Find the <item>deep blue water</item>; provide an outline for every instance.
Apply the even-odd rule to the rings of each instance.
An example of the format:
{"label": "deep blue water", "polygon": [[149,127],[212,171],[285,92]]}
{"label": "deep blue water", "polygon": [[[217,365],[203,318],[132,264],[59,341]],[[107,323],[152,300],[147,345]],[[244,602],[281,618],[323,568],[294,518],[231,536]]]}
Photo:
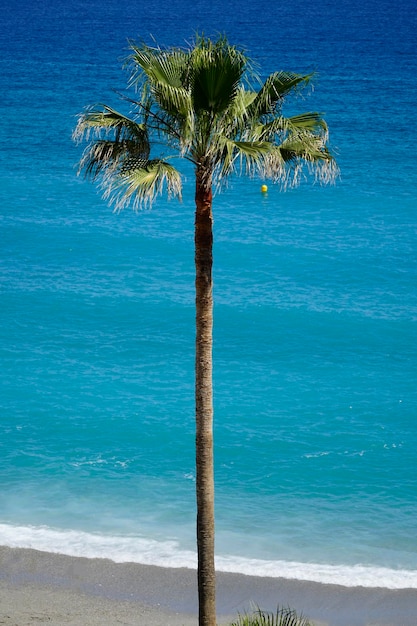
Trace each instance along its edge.
{"label": "deep blue water", "polygon": [[212,35],[224,31],[233,43],[242,44],[259,64],[262,76],[278,69],[317,73],[314,92],[289,103],[289,109],[324,111],[342,175],[334,187],[317,187],[309,181],[285,194],[270,184],[267,197],[260,194],[260,180],[235,179],[215,200],[215,404],[217,550],[220,569],[365,585],[417,587],[416,501],[417,313],[417,196],[415,103],[417,99],[416,13],[413,2],[318,2],[217,2],[176,0],[149,6],[124,0],[35,3],[21,0],[12,5],[1,0],[0,77],[1,92],[0,159],[1,252],[0,543],[80,554],[177,566],[195,563],[193,368],[194,333],[193,252],[193,180],[188,170],[183,203],[160,199],[151,211],[113,213],[90,184],[77,177],[75,165],[82,151],[70,141],[77,114],[96,101],[118,106],[116,91],[125,89],[126,74],[122,69],[128,39],[149,41],[152,34],[162,45],[180,45],[197,31]]}

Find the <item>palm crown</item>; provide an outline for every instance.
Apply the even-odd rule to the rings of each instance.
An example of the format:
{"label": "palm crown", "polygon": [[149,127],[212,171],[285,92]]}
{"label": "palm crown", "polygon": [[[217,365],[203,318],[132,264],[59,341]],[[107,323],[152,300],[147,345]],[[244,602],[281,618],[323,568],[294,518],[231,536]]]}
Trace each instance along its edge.
{"label": "palm crown", "polygon": [[151,156],[151,147],[156,148],[160,140],[173,151],[173,156],[181,156],[191,161],[199,172],[202,184],[208,187],[219,182],[238,168],[287,185],[296,184],[303,166],[310,167],[320,181],[327,182],[337,176],[337,166],[327,147],[328,132],[326,124],[319,113],[310,112],[290,117],[283,117],[282,106],[287,95],[310,82],[312,76],[280,71],[270,75],[256,92],[248,81],[255,77],[246,54],[222,38],[215,42],[201,37],[191,49],[149,47],[132,45],[129,59],[131,71],[130,85],[141,91],[140,100],[129,100],[134,110],[134,116],[126,116],[107,106],[90,109],[81,115],[74,136],[90,139],[79,168],[87,175],[100,180],[105,195],[120,209],[131,201],[135,206],[152,202],[165,186],[169,195],[181,196],[182,183],[181,174],[171,162],[171,157]]}

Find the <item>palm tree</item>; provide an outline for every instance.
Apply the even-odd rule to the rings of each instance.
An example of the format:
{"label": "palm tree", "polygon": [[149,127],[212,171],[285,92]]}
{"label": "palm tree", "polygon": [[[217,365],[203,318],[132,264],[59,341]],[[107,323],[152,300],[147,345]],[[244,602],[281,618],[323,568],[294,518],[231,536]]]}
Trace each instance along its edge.
{"label": "palm tree", "polygon": [[[129,84],[140,97],[124,98],[134,113],[125,115],[108,106],[94,107],[81,114],[73,137],[89,142],[80,163],[80,171],[100,184],[106,198],[119,210],[131,203],[134,208],[153,202],[156,196],[166,190],[169,196],[181,197],[182,176],[171,160],[178,156],[192,162],[195,172],[195,205],[196,333],[195,376],[197,534],[199,609],[199,626],[215,626],[214,507],[212,355],[213,299],[212,288],[212,191],[231,173],[238,171],[281,182],[285,186],[296,184],[304,165],[322,182],[327,183],[337,177],[337,166],[327,146],[328,133],[326,124],[321,115],[313,112],[287,117],[283,117],[282,106],[286,97],[309,83],[313,76],[281,71],[271,74],[263,83],[257,78],[247,55],[222,36],[215,41],[199,36],[190,48],[163,48],[131,44]],[[161,144],[172,152],[172,156],[162,157]],[[258,90],[252,87],[250,82],[258,81]]]}

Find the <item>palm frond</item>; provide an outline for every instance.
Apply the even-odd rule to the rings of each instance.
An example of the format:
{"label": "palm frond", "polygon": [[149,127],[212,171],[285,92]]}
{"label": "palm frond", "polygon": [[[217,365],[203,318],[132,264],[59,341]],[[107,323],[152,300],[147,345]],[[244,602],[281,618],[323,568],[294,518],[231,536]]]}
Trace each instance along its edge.
{"label": "palm frond", "polygon": [[222,166],[218,178],[222,179],[236,169],[236,163],[239,163],[241,171],[245,170],[245,174],[252,175],[257,172],[263,172],[265,159],[273,147],[271,143],[259,141],[235,141],[224,139],[224,155],[222,161]]}
{"label": "palm frond", "polygon": [[330,154],[325,143],[321,137],[310,133],[293,133],[279,146],[280,151],[284,158],[289,161],[295,158],[300,158],[305,160],[310,163],[316,162],[321,159],[330,159]]}
{"label": "palm frond", "polygon": [[259,608],[249,615],[248,613],[241,615],[239,614],[237,621],[231,623],[230,626],[312,626],[312,623],[305,617],[292,609],[283,607],[278,607],[275,613],[271,612],[263,611]]}
{"label": "palm frond", "polygon": [[181,199],[182,185],[181,175],[175,167],[165,161],[159,160],[153,160],[144,162],[127,174],[118,177],[104,178],[102,184],[105,199],[115,206],[115,210],[120,210],[129,204],[132,204],[133,208],[137,209],[144,206],[150,206],[157,195],[161,195],[166,188],[169,197],[173,196]]}
{"label": "palm frond", "polygon": [[133,53],[130,58],[134,68],[131,79],[131,84],[137,85],[141,79],[146,92],[150,92],[162,110],[173,115],[186,115],[190,108],[190,93],[184,83],[184,76],[187,70],[188,56],[182,51],[177,49],[167,50],[147,47],[139,48],[133,45]]}
{"label": "palm frond", "polygon": [[335,181],[339,174],[338,166],[327,147],[320,137],[307,135],[303,137],[299,136],[286,140],[282,144],[274,146],[265,158],[265,177],[281,183],[283,189],[297,186],[300,181],[300,177],[304,170],[313,175],[316,181],[325,184]]}
{"label": "palm frond", "polygon": [[78,140],[85,138],[90,141],[84,152],[79,165],[79,173],[84,172],[85,176],[96,179],[102,175],[107,177],[117,175],[117,172],[125,172],[133,168],[135,163],[148,160],[150,152],[150,145],[147,127],[121,114],[107,106],[104,106],[100,109],[90,109],[81,115],[73,136]]}
{"label": "palm frond", "polygon": [[133,52],[130,58],[133,69],[130,83],[137,87],[142,80],[143,97],[147,102],[147,118],[154,118],[159,131],[167,137],[177,139],[183,150],[188,150],[189,142],[194,130],[194,121],[190,90],[187,77],[188,73],[189,55],[184,51],[176,49],[164,50],[156,48],[132,46]]}
{"label": "palm frond", "polygon": [[292,116],[287,118],[289,126],[293,132],[297,130],[307,131],[311,133],[321,134],[325,140],[327,140],[328,134],[328,128],[327,124],[323,118],[321,113],[315,112],[307,112],[302,114]]}
{"label": "palm frond", "polygon": [[79,164],[79,173],[84,172],[85,177],[95,180],[102,174],[107,171],[116,171],[120,162],[124,155],[124,148],[121,143],[103,140],[99,140],[88,145],[85,150]]}
{"label": "palm frond", "polygon": [[309,112],[290,117],[278,116],[266,123],[256,123],[250,130],[257,139],[271,141],[283,141],[289,135],[305,134],[308,133],[322,137],[323,140],[327,140],[328,132],[328,128],[326,123],[319,112]]}
{"label": "palm frond", "polygon": [[102,105],[99,109],[94,107],[88,109],[79,116],[78,122],[73,134],[73,139],[76,141],[89,140],[91,136],[98,137],[106,136],[111,133],[119,140],[126,138],[146,143],[148,139],[145,125],[137,122],[106,105]]}
{"label": "palm frond", "polygon": [[214,43],[207,39],[201,38],[190,56],[190,69],[191,91],[193,106],[197,114],[201,111],[208,112],[214,116],[219,115],[231,106],[237,94],[240,85],[247,61],[244,53],[232,46],[231,47],[223,37]]}
{"label": "palm frond", "polygon": [[251,116],[259,118],[265,115],[272,114],[282,103],[284,99],[289,93],[294,91],[301,86],[306,86],[312,78],[313,74],[302,75],[289,72],[280,71],[272,74],[266,79],[262,87],[253,101],[249,112]]}
{"label": "palm frond", "polygon": [[133,53],[129,58],[132,68],[130,84],[136,86],[140,85],[144,77],[149,84],[158,83],[166,84],[179,89],[186,88],[184,78],[188,65],[189,55],[186,51],[176,48],[172,48],[168,50],[164,50],[159,47],[150,47],[145,45],[139,46],[132,44],[131,47]]}

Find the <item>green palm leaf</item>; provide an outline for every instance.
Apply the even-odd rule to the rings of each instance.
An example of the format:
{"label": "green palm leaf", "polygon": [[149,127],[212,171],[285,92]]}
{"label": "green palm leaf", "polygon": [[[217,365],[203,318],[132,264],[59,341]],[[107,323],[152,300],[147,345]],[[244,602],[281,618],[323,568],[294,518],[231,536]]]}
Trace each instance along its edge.
{"label": "green palm leaf", "polygon": [[224,136],[218,137],[218,146],[216,151],[222,151],[222,156],[219,162],[219,170],[218,177],[219,181],[229,175],[236,170],[237,164],[240,164],[240,170],[245,170],[249,175],[262,170],[265,157],[273,147],[269,142],[253,141],[234,141]]}
{"label": "green palm leaf", "polygon": [[260,118],[265,115],[273,114],[277,107],[279,108],[285,98],[290,92],[294,91],[300,86],[304,86],[308,84],[312,78],[312,74],[305,75],[301,75],[289,72],[278,71],[272,74],[268,77],[253,101],[250,110],[250,115]]}
{"label": "green palm leaf", "polygon": [[324,140],[327,139],[328,130],[327,125],[320,114],[316,112],[309,112],[287,118],[282,116],[275,117],[273,120],[264,124],[259,124],[254,127],[255,136],[260,139],[272,141],[283,141],[287,136],[297,134],[307,136],[308,133],[323,137]]}
{"label": "green palm leaf", "polygon": [[104,197],[115,205],[116,210],[120,210],[132,202],[134,209],[144,205],[151,205],[157,195],[164,194],[165,188],[169,196],[174,196],[181,199],[182,185],[181,176],[177,169],[168,163],[161,160],[154,160],[140,163],[127,174],[120,177],[104,183]]}
{"label": "green palm leaf", "polygon": [[187,56],[181,51],[175,49],[171,51],[164,51],[158,48],[153,49],[146,47],[142,49],[134,47],[134,52],[131,58],[135,68],[132,79],[132,84],[136,84],[145,77],[146,79],[145,85],[159,106],[161,110],[172,115],[185,115],[190,110],[190,92],[184,85],[183,79],[187,68]]}
{"label": "green palm leaf", "polygon": [[91,108],[79,116],[78,123],[73,134],[75,140],[89,139],[92,135],[99,137],[106,133],[113,133],[116,139],[120,141],[124,139],[132,139],[140,143],[149,147],[149,142],[146,128],[144,124],[139,123],[120,113],[105,104],[100,108]]}
{"label": "green palm leaf", "polygon": [[146,77],[150,84],[157,83],[165,84],[175,88],[184,89],[184,78],[186,73],[189,56],[186,52],[178,49],[162,50],[160,47],[152,48],[145,45],[140,47],[133,45],[131,47],[133,53],[130,58],[133,69],[130,84],[137,85]]}
{"label": "green palm leaf", "polygon": [[306,618],[292,609],[283,607],[278,607],[275,613],[263,611],[259,609],[250,614],[239,615],[237,621],[231,623],[230,626],[312,626],[312,623]]}
{"label": "green palm leaf", "polygon": [[90,141],[85,150],[80,163],[80,170],[84,170],[85,175],[94,179],[105,173],[116,172],[123,169],[124,164],[133,159],[140,159],[147,160],[150,152],[150,147],[148,131],[145,125],[138,123],[107,106],[103,106],[103,109],[90,109],[80,116],[74,135],[75,140],[81,140],[85,138]]}
{"label": "green palm leaf", "polygon": [[166,51],[159,48],[137,47],[133,45],[133,54],[131,58],[134,68],[132,75],[131,84],[138,86],[142,80],[144,96],[144,111],[146,121],[156,127],[168,137],[177,141],[178,145],[189,147],[190,141],[194,128],[194,121],[191,100],[191,94],[188,82],[188,56],[182,51],[177,49]]}
{"label": "green palm leaf", "polygon": [[214,43],[202,38],[192,54],[190,75],[192,100],[195,113],[207,112],[215,116],[220,114],[230,107],[236,96],[242,77],[245,66],[245,57],[239,50],[229,45],[224,38]]}

